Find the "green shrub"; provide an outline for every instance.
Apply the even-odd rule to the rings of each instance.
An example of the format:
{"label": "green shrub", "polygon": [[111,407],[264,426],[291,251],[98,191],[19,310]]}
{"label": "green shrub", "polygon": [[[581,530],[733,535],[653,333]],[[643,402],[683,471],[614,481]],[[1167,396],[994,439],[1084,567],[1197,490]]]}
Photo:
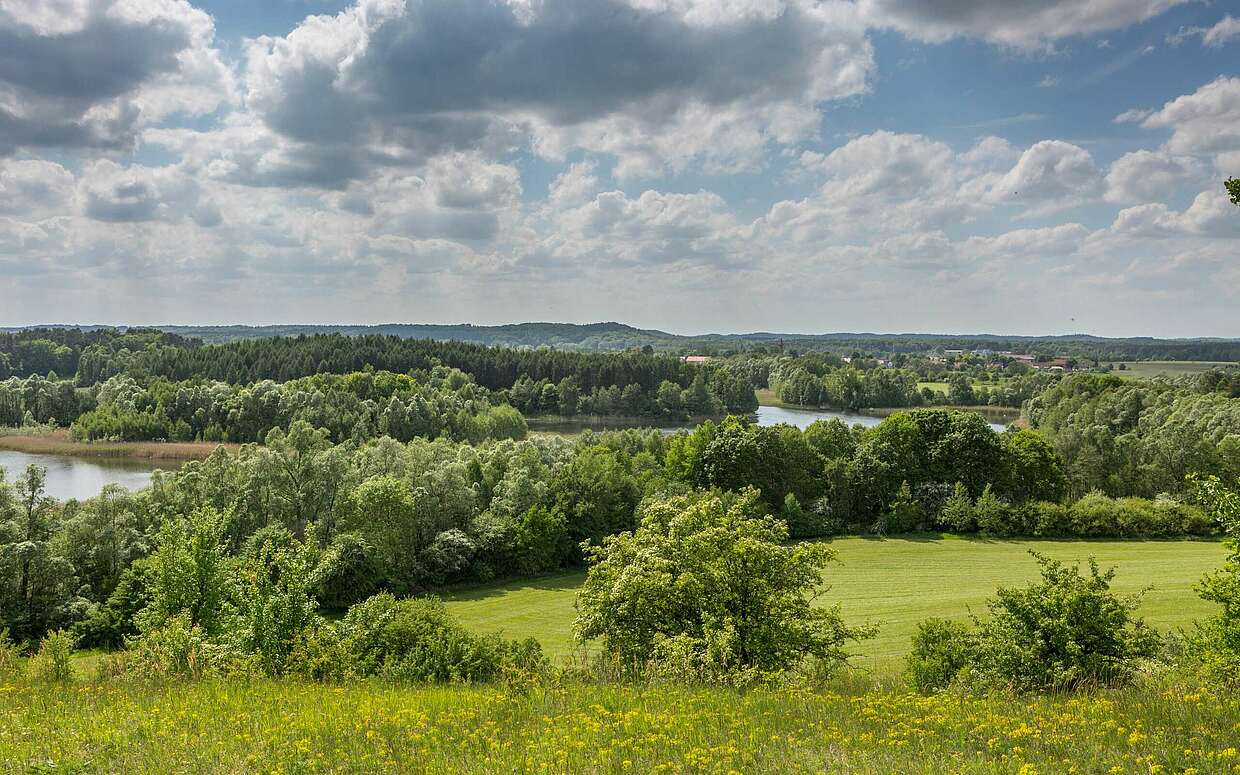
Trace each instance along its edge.
{"label": "green shrub", "polygon": [[75,673],[72,664],[73,641],[69,633],[63,630],[57,630],[47,634],[41,642],[39,650],[31,662],[31,673],[36,680],[52,683],[61,683],[71,681]]}
{"label": "green shrub", "polygon": [[976,647],[973,634],[966,623],[936,618],[921,621],[912,639],[912,650],[906,658],[905,674],[914,688],[923,693],[930,693],[946,688],[975,657]]}
{"label": "green shrub", "polygon": [[20,648],[11,640],[7,629],[0,629],[0,680],[12,678],[21,673],[23,668]]}
{"label": "green shrub", "polygon": [[442,601],[433,598],[400,600],[384,592],[351,608],[339,625],[341,643],[351,662],[351,673],[361,676],[379,676],[401,680],[423,682],[465,681],[472,682],[493,680],[499,676],[514,648],[497,637],[479,637],[468,632],[449,614]]}
{"label": "green shrub", "polygon": [[1189,634],[1188,653],[1197,667],[1203,668],[1204,673],[1212,679],[1229,684],[1240,683],[1240,485],[1235,489],[1225,487],[1215,476],[1202,479],[1191,478],[1197,496],[1226,532],[1227,538],[1225,542],[1229,552],[1227,559],[1221,568],[1207,575],[1197,587],[1201,597],[1220,606],[1218,613],[1199,625],[1196,631]]}
{"label": "green shrub", "polygon": [[205,677],[251,673],[256,671],[253,661],[230,644],[212,639],[201,625],[192,622],[187,612],[166,619],[160,627],[146,631],[130,643],[129,656],[120,667],[129,672],[129,677],[145,679],[186,679],[197,680]]}
{"label": "green shrub", "polygon": [[1129,683],[1142,662],[1159,653],[1160,637],[1134,615],[1140,596],[1118,597],[1109,590],[1114,571],[1100,572],[1092,558],[1089,562],[1089,574],[1033,553],[1040,566],[1042,580],[1023,588],[1000,588],[987,605],[991,617],[984,622],[975,617],[973,626],[933,619],[921,623],[905,668],[910,682],[923,693],[941,689],[958,679],[973,687],[1040,691],[1099,686],[1119,686]]}
{"label": "green shrub", "polygon": [[346,533],[336,537],[321,556],[316,572],[317,584],[314,595],[325,610],[341,611],[372,596],[380,589],[384,576],[384,571],[373,547],[362,535],[355,533]]}
{"label": "green shrub", "polygon": [[973,502],[963,484],[957,481],[950,497],[944,503],[939,520],[943,526],[953,531],[962,532],[971,532],[977,529],[977,521]]}
{"label": "green shrub", "polygon": [[975,503],[974,510],[975,517],[979,530],[984,533],[992,535],[1011,535],[1010,508],[1006,502],[993,493],[991,485],[987,484]]}
{"label": "green shrub", "polygon": [[103,605],[95,608],[87,618],[75,624],[72,631],[77,643],[84,648],[98,647],[116,649],[122,647],[126,639],[139,633],[135,618],[151,601],[149,586],[148,567],[145,560],[137,560],[122,572],[116,587]]}
{"label": "green shrub", "polygon": [[1120,597],[1109,591],[1114,569],[1102,573],[1091,557],[1088,576],[1082,574],[1078,565],[1069,567],[1033,552],[1039,563],[1042,579],[1024,588],[1000,588],[988,605],[990,619],[978,627],[976,656],[972,672],[981,683],[1027,690],[1070,689],[1082,686],[1114,686],[1128,684],[1142,661],[1156,655],[1160,643],[1158,635],[1134,615],[1141,595]]}
{"label": "green shrub", "polygon": [[771,673],[792,669],[811,657],[840,664],[846,659],[845,643],[868,634],[868,630],[845,627],[838,609],[813,604],[825,567],[835,558],[831,548],[821,543],[788,544],[786,523],[766,516],[754,489],[739,494],[704,492],[647,501],[641,508],[639,529],[604,539],[602,546],[587,550],[593,564],[578,594],[575,634],[580,641],[601,639],[603,655],[635,676],[668,661],[687,665],[700,674],[727,675],[749,671]]}

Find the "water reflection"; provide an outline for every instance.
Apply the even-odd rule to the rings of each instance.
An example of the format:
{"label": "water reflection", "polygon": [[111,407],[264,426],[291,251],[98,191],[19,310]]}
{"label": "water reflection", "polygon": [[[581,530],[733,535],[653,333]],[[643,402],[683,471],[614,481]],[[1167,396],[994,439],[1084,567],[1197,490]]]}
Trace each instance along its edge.
{"label": "water reflection", "polygon": [[107,484],[118,484],[131,490],[141,489],[150,482],[152,472],[161,466],[137,461],[36,454],[0,449],[0,468],[6,469],[6,481],[12,482],[23,473],[28,465],[33,464],[47,468],[46,494],[60,500],[72,498],[83,499],[98,495]]}

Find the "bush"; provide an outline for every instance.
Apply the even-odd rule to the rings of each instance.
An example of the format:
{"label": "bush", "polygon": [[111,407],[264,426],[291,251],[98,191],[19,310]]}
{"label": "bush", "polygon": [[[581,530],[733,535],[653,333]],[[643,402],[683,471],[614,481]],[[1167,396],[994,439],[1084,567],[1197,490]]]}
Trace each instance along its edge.
{"label": "bush", "polygon": [[1215,476],[1198,480],[1192,479],[1197,496],[1226,532],[1229,555],[1223,566],[1205,577],[1198,586],[1198,592],[1203,599],[1216,603],[1222,608],[1218,613],[1200,625],[1188,638],[1188,651],[1193,660],[1210,678],[1225,683],[1240,683],[1240,488],[1234,490],[1224,486]]}
{"label": "bush", "polygon": [[1040,565],[1042,580],[1022,589],[1002,587],[988,606],[992,618],[980,627],[975,672],[983,683],[1027,690],[1068,689],[1084,686],[1114,686],[1128,684],[1142,660],[1155,656],[1159,646],[1159,636],[1134,615],[1141,595],[1118,597],[1109,590],[1115,569],[1101,572],[1091,557],[1088,576],[1082,574],[1078,565],[1071,567],[1034,553]]}
{"label": "bush", "polygon": [[950,497],[946,501],[943,506],[940,517],[940,521],[944,527],[957,532],[971,532],[977,529],[977,522],[973,502],[963,484],[957,481]]}
{"label": "bush", "polygon": [[181,613],[166,620],[157,628],[146,631],[130,643],[127,660],[116,666],[130,677],[145,679],[185,679],[198,680],[204,677],[252,673],[256,671],[252,661],[230,644],[212,639],[201,625],[192,622],[187,613]]}
{"label": "bush", "polygon": [[123,571],[115,588],[104,604],[94,609],[87,618],[75,624],[72,631],[77,643],[84,648],[98,647],[114,649],[122,647],[126,639],[139,633],[135,618],[152,601],[148,586],[149,580],[146,560],[137,560]]}
{"label": "bush", "polygon": [[1042,580],[1023,588],[1000,588],[988,605],[991,618],[983,623],[975,617],[973,629],[935,619],[920,624],[907,665],[909,678],[921,691],[934,691],[960,678],[975,687],[1037,691],[1069,689],[1090,686],[1120,686],[1129,683],[1143,660],[1154,657],[1161,645],[1158,636],[1134,615],[1140,596],[1118,597],[1109,591],[1114,571],[1100,572],[1092,558],[1089,562],[1089,574],[1033,553],[1040,565]]}
{"label": "bush", "polygon": [[788,544],[786,523],[764,515],[757,490],[749,489],[741,494],[705,492],[648,501],[642,508],[639,529],[608,538],[586,552],[593,564],[577,597],[578,617],[573,627],[578,640],[601,639],[604,655],[632,676],[678,662],[695,674],[717,676],[753,671],[774,672],[794,668],[810,657],[838,666],[846,661],[845,643],[869,632],[845,627],[837,609],[814,606],[825,566],[835,558],[831,549],[823,543]]}
{"label": "bush", "polygon": [[400,600],[384,592],[351,608],[339,625],[340,644],[350,663],[346,671],[335,667],[335,672],[421,682],[467,681],[476,682],[496,679],[514,654],[520,653],[523,659],[530,659],[530,651],[541,653],[541,649],[527,645],[517,648],[497,637],[479,637],[468,632],[450,615],[441,601],[433,598]]}
{"label": "bush", "polygon": [[62,629],[47,634],[42,641],[38,652],[32,660],[30,665],[32,676],[39,681],[55,683],[67,682],[73,679],[75,672],[72,665],[73,642],[70,634]]}
{"label": "bush", "polygon": [[985,534],[1002,536],[1016,534],[1012,529],[1011,510],[1009,504],[993,493],[991,485],[987,484],[974,505],[974,515],[979,530]]}
{"label": "bush", "polygon": [[973,659],[976,651],[972,632],[966,623],[935,618],[918,623],[918,630],[912,638],[912,650],[906,658],[905,673],[913,687],[923,693],[931,693],[946,688]]}
{"label": "bush", "polygon": [[17,676],[22,670],[21,653],[19,647],[11,640],[7,629],[0,629],[0,680],[8,679]]}
{"label": "bush", "polygon": [[375,550],[361,534],[347,533],[336,537],[322,555],[316,572],[317,584],[315,595],[321,606],[327,610],[342,611],[376,593],[382,585],[384,572]]}

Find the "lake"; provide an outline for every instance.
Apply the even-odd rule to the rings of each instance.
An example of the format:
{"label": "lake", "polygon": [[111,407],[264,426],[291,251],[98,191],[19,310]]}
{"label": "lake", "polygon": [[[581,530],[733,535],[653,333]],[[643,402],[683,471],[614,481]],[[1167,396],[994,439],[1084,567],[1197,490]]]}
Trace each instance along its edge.
{"label": "lake", "polygon": [[0,449],[0,468],[6,469],[6,481],[12,482],[23,473],[30,463],[47,468],[46,494],[59,500],[75,498],[80,500],[98,495],[107,484],[118,484],[130,490],[142,489],[149,483],[153,471],[161,466],[128,460],[36,454]]}
{"label": "lake", "polygon": [[[586,430],[600,431],[639,427],[655,427],[663,433],[670,434],[680,430],[695,427],[695,424],[654,424],[649,420],[625,418],[591,417],[572,419],[548,418],[531,418],[528,422],[531,431],[571,435],[578,434]],[[759,426],[787,424],[803,429],[818,420],[839,419],[850,425],[859,424],[865,427],[872,427],[880,423],[884,417],[874,414],[864,414],[812,408],[796,408],[762,405],[753,416]],[[1002,432],[1019,413],[1014,409],[988,408],[980,412],[994,431]]]}

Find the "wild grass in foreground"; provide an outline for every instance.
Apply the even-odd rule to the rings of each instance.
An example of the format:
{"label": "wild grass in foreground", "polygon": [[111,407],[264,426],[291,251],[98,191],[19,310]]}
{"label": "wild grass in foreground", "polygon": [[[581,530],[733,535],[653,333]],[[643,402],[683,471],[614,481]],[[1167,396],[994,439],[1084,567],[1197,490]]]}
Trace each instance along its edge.
{"label": "wild grass in foreground", "polygon": [[820,692],[796,689],[749,690],[574,684],[519,692],[501,687],[418,687],[371,683],[337,686],[283,682],[211,682],[157,685],[94,684],[0,687],[0,772],[267,773],[475,772],[628,773],[832,772],[865,773],[1240,773],[1240,697],[1161,685],[1065,696],[1019,697],[924,696],[888,690]]}

